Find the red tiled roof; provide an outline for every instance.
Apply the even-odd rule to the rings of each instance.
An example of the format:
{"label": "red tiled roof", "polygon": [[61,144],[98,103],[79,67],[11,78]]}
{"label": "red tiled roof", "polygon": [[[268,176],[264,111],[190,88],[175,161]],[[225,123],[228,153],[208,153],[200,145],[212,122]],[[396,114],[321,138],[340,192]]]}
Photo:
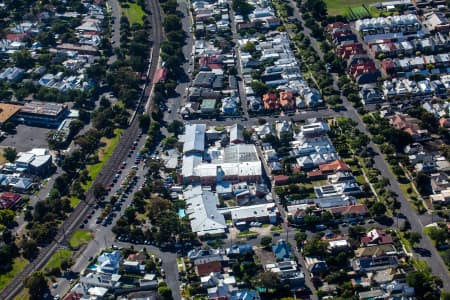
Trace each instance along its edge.
{"label": "red tiled roof", "polygon": [[274,183],[275,185],[279,184],[283,184],[288,182],[289,178],[288,176],[284,175],[277,175],[273,177]]}
{"label": "red tiled roof", "polygon": [[340,171],[346,171],[350,170],[350,169],[346,163],[344,161],[340,160],[336,160],[332,162],[327,164],[323,164],[319,166],[320,171],[322,172],[326,172],[335,171],[333,172]]}
{"label": "red tiled roof", "polygon": [[315,171],[311,171],[307,172],[307,177],[317,177],[324,176],[323,172],[319,170],[313,170]]}
{"label": "red tiled roof", "polygon": [[28,35],[25,33],[17,33],[15,34],[11,33],[6,35],[6,40],[19,42],[23,41],[23,39]]}
{"label": "red tiled roof", "polygon": [[0,205],[1,207],[6,209],[14,207],[21,198],[21,195],[19,194],[9,192],[5,192],[0,195]]}
{"label": "red tiled roof", "polygon": [[63,299],[64,300],[80,300],[82,296],[82,295],[76,292],[71,292],[67,294]]}
{"label": "red tiled roof", "polygon": [[203,263],[205,264],[200,264],[196,266],[197,272],[198,275],[201,276],[210,274],[211,272],[218,273],[216,272],[221,272],[222,269],[221,262],[217,261],[212,261],[214,262]]}

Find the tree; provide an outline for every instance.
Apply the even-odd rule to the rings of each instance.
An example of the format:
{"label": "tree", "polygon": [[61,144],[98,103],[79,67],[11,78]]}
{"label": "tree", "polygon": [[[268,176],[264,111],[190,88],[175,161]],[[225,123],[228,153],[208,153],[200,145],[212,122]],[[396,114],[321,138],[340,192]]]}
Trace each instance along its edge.
{"label": "tree", "polygon": [[429,194],[431,189],[431,181],[430,176],[422,172],[418,172],[418,173],[415,179],[415,184],[420,194],[425,195]]}
{"label": "tree", "polygon": [[13,211],[9,209],[2,209],[4,210],[0,210],[0,224],[1,224],[7,227],[11,226],[13,224],[15,215]]}
{"label": "tree", "polygon": [[415,296],[416,294],[417,299],[421,300],[430,299],[434,299],[438,300],[440,298],[436,294],[437,290],[434,283],[434,279],[428,271],[413,271],[406,274],[406,280],[409,285],[414,288]]}
{"label": "tree", "polygon": [[445,243],[446,239],[448,238],[448,234],[446,230],[439,228],[435,227],[431,227],[428,232],[429,235],[431,239],[435,241],[437,245],[439,245]]}
{"label": "tree", "polygon": [[279,277],[278,274],[277,274],[273,272],[267,271],[265,272],[261,272],[257,278],[257,283],[262,287],[264,287],[268,289],[276,289],[280,287],[281,286],[281,282]]}
{"label": "tree", "polygon": [[158,293],[164,300],[168,300],[173,299],[172,293],[170,288],[165,283],[163,284],[159,284],[158,289]]}
{"label": "tree", "polygon": [[386,208],[385,204],[379,201],[376,201],[370,208],[370,213],[375,216],[380,216],[385,214],[386,212]]}
{"label": "tree", "polygon": [[418,243],[419,243],[422,237],[420,233],[416,232],[410,232],[409,235],[408,239],[410,242],[412,246],[413,246]]}
{"label": "tree", "polygon": [[3,153],[5,157],[9,162],[13,163],[15,160],[17,156],[17,152],[15,148],[10,147],[6,147],[8,148],[5,148]]}
{"label": "tree", "polygon": [[20,68],[27,69],[28,69],[34,66],[34,61],[29,51],[25,49],[22,49],[22,50],[14,52],[12,55],[12,58],[16,66]]}
{"label": "tree", "polygon": [[313,239],[308,240],[305,246],[304,247],[303,252],[305,256],[313,256],[324,257],[326,254],[328,246],[328,243],[317,238],[313,238]]}
{"label": "tree", "polygon": [[270,236],[263,236],[261,239],[260,243],[263,248],[268,248],[272,243],[272,237]]}
{"label": "tree", "polygon": [[164,28],[166,32],[177,31],[181,29],[182,28],[181,24],[181,20],[178,16],[173,14],[169,14],[164,17],[163,24]]}
{"label": "tree", "polygon": [[43,295],[47,292],[48,288],[47,281],[46,281],[44,273],[40,271],[36,272],[35,272],[26,278],[24,282],[25,287],[29,289],[29,293],[30,297],[31,300],[36,300],[43,299]]}
{"label": "tree", "polygon": [[33,259],[37,256],[38,252],[37,242],[32,239],[27,239],[29,240],[24,241],[21,246],[22,250],[22,253],[25,258],[29,260]]}
{"label": "tree", "polygon": [[169,124],[167,128],[168,131],[177,135],[182,133],[184,129],[184,126],[182,122],[178,120],[175,120]]}
{"label": "tree", "polygon": [[102,196],[106,195],[106,191],[103,185],[99,183],[95,183],[97,184],[94,184],[93,189],[94,197],[97,199],[101,198]]}
{"label": "tree", "polygon": [[147,132],[149,128],[150,124],[150,116],[146,114],[141,114],[139,117],[139,125],[141,129],[143,132]]}

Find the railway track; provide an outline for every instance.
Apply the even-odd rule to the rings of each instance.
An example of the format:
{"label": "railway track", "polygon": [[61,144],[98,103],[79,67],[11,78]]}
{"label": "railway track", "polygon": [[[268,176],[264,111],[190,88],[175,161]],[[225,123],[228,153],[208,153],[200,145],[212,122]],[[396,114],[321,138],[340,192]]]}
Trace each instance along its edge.
{"label": "railway track", "polygon": [[[63,223],[55,237],[54,241],[41,250],[38,256],[23,269],[0,293],[0,299],[13,299],[23,290],[25,279],[34,272],[42,269],[52,256],[61,246],[65,241],[79,226],[89,213],[91,207],[95,202],[95,198],[91,187],[86,193],[85,200],[80,202],[79,204]],[[145,108],[146,101],[152,101],[150,93],[152,86],[152,80],[158,64],[160,45],[162,37],[161,14],[158,0],[148,0],[147,4],[151,13],[150,15],[152,27],[152,44],[146,83],[138,103],[137,108],[138,112]],[[110,158],[106,163],[100,173],[94,181],[92,186],[99,183],[106,186],[112,179],[121,162],[125,159],[132,144],[140,132],[138,118],[133,116],[130,125],[123,133],[118,144]]]}

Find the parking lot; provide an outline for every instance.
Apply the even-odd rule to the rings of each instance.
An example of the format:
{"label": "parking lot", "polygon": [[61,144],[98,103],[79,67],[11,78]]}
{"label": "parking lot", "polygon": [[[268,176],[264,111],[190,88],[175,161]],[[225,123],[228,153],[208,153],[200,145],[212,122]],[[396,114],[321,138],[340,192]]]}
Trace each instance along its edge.
{"label": "parking lot", "polygon": [[15,147],[17,150],[17,152],[29,151],[33,148],[48,148],[47,136],[51,129],[45,128],[27,126],[22,124],[16,126],[17,134],[9,134],[5,139],[0,142],[0,146],[5,147]]}

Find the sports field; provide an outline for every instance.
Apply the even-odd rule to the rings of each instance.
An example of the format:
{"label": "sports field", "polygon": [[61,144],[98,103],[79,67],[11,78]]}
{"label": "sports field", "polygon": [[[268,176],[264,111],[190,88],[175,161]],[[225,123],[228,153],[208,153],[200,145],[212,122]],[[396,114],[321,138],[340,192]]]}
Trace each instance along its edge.
{"label": "sports field", "polygon": [[381,2],[378,0],[324,0],[327,5],[328,13],[330,15],[347,15],[348,8],[351,7],[351,8],[355,7],[361,7],[364,3],[367,7],[370,4],[377,2]]}

